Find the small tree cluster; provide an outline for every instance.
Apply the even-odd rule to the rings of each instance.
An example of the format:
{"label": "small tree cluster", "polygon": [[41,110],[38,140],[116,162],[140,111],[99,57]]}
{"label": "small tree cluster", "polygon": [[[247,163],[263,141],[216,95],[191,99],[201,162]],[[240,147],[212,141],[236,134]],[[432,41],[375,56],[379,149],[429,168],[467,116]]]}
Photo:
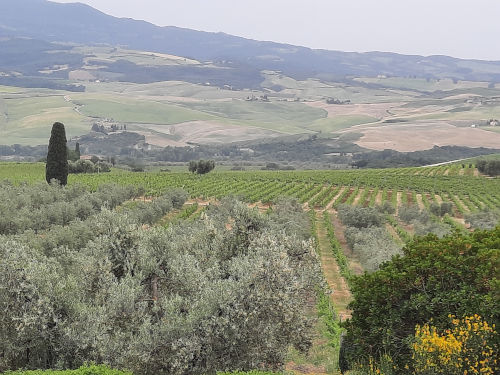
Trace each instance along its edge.
{"label": "small tree cluster", "polygon": [[[416,235],[426,235],[430,233],[434,234],[440,237],[442,237],[450,233],[450,227],[438,220],[432,220],[429,211],[425,210],[421,210],[416,206],[403,206],[399,208],[398,216],[402,221],[413,226],[414,231]],[[452,212],[452,204],[448,202],[444,202],[440,205],[436,203],[431,203],[430,210],[437,216],[443,216]]]}
{"label": "small tree cluster", "polygon": [[359,228],[365,228],[375,226],[381,226],[384,222],[384,218],[377,209],[368,207],[364,208],[362,207],[345,205],[341,205],[338,209],[338,214],[340,218],[344,225]]}
{"label": "small tree cluster", "polygon": [[45,185],[35,185],[9,188],[7,184],[0,184],[0,213],[0,234],[16,234],[31,230],[36,233],[56,225],[66,226],[71,222],[77,220],[84,220],[100,211],[102,206],[113,208],[124,201],[136,195],[136,189],[114,185],[104,185],[92,194],[79,185],[74,185],[61,190],[57,184]]}
{"label": "small tree cluster", "polygon": [[346,239],[353,252],[359,259],[366,271],[373,271],[377,269],[379,265],[388,260],[395,254],[399,254],[401,250],[399,246],[395,243],[387,232],[382,226],[385,221],[380,209],[367,207],[366,208],[344,204],[339,206],[338,210],[338,214],[343,224],[347,226],[345,233]]}
{"label": "small tree cluster", "polygon": [[477,169],[482,173],[485,174],[492,176],[496,176],[500,175],[500,160],[486,160],[482,159],[477,161],[476,164]]}
{"label": "small tree cluster", "polygon": [[188,166],[188,170],[193,173],[201,174],[205,174],[210,172],[211,171],[215,168],[215,162],[212,160],[201,160],[197,161],[190,161]]}
{"label": "small tree cluster", "polygon": [[79,160],[75,162],[69,162],[68,165],[69,169],[69,173],[73,174],[86,173],[95,173],[110,172],[111,168],[111,165],[105,162],[99,161],[95,163],[91,161],[87,160]]}
{"label": "small tree cluster", "polygon": [[440,204],[434,202],[430,205],[429,209],[431,213],[437,216],[442,217],[446,215],[446,214],[451,215],[452,213],[453,206],[451,202],[443,202]]}
{"label": "small tree cluster", "polygon": [[391,258],[393,256],[401,253],[401,246],[395,243],[393,239],[383,227],[376,227],[374,226],[360,229],[355,227],[350,226],[346,228],[345,233],[346,240],[353,253],[359,260],[365,270],[370,272],[377,270],[380,265]]}

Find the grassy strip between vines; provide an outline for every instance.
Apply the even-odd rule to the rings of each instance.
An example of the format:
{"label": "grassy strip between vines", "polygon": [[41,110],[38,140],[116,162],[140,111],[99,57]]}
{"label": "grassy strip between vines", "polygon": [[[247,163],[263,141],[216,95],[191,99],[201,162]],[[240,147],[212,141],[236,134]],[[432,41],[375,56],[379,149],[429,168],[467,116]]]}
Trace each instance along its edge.
{"label": "grassy strip between vines", "polygon": [[[341,330],[339,324],[336,311],[329,294],[327,294],[324,288],[318,288],[317,293],[316,304],[308,313],[317,315],[315,326],[315,333],[310,350],[306,353],[301,353],[296,350],[291,348],[288,358],[286,369],[295,373],[313,373],[317,374],[326,373],[335,373],[337,369],[339,346],[339,342]],[[314,241],[316,253],[321,257],[321,240],[318,235],[318,222],[314,210],[309,210],[310,228],[310,234]],[[323,268],[323,276],[326,277],[325,273]]]}

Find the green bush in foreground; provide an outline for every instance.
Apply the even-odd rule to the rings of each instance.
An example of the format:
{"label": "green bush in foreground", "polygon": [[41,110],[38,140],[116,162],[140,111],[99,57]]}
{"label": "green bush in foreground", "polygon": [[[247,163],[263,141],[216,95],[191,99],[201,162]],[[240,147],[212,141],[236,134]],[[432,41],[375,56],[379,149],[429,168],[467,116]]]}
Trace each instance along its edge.
{"label": "green bush in foreground", "polygon": [[83,366],[78,369],[72,370],[35,370],[23,371],[25,370],[11,372],[9,371],[2,374],[7,375],[132,375],[132,372],[112,369],[106,366],[100,365],[93,365],[89,366]]}
{"label": "green bush in foreground", "polygon": [[416,325],[423,325],[430,322],[438,330],[444,331],[450,328],[450,313],[459,319],[477,314],[491,325],[500,326],[500,311],[499,307],[500,285],[498,270],[500,266],[500,225],[490,231],[476,231],[471,234],[456,233],[440,239],[433,235],[417,238],[403,249],[404,254],[393,257],[391,261],[385,263],[375,272],[353,278],[353,300],[349,306],[353,310],[352,317],[345,325],[347,332],[345,343],[346,355],[351,364],[359,363],[368,365],[372,359],[377,360],[387,354],[392,358],[396,374],[408,374],[407,366],[412,370],[411,345],[414,339]]}

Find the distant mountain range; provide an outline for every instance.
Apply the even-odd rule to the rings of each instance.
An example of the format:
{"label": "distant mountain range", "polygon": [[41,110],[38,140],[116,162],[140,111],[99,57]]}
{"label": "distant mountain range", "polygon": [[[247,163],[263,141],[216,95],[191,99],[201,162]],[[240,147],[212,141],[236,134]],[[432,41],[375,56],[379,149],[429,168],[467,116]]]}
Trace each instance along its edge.
{"label": "distant mountain range", "polygon": [[[212,62],[214,66],[232,69],[238,72],[219,81],[231,83],[231,76],[237,84],[239,74],[244,74],[248,76],[239,86],[249,82],[258,85],[259,72],[263,70],[279,71],[296,79],[314,78],[339,81],[361,76],[367,77],[388,76],[434,78],[450,78],[456,80],[484,81],[495,83],[500,82],[500,61],[465,60],[443,56],[432,56],[428,57],[381,52],[359,53],[319,50],[284,44],[251,40],[222,33],[210,33],[175,27],[160,27],[144,21],[112,17],[84,4],[63,4],[42,0],[0,0],[0,71],[19,66],[23,59],[27,60],[25,52],[33,53],[33,48],[43,51],[56,48],[48,43],[58,42],[75,43],[85,45],[104,44],[138,50],[165,53],[194,59],[203,62]],[[77,54],[66,55],[64,47],[58,46],[56,55],[50,56],[50,60],[56,61],[58,53],[64,64],[77,66],[82,57]],[[158,74],[156,80],[165,79],[177,73],[173,72]],[[31,70],[31,76],[38,75],[38,66]],[[18,38],[32,38],[31,42]],[[210,75],[210,70],[203,73]]]}

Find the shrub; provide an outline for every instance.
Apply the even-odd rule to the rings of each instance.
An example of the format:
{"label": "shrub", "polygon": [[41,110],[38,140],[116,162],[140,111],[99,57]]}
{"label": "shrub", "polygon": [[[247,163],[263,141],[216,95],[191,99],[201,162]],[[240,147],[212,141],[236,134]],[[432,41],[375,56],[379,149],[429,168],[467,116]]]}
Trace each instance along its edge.
{"label": "shrub", "polygon": [[376,207],[378,211],[382,212],[380,213],[390,214],[392,214],[391,215],[395,213],[395,208],[390,202],[386,201],[381,205]]}
{"label": "shrub", "polygon": [[487,174],[491,176],[496,176],[500,174],[500,160],[487,160],[481,159],[476,162],[476,166],[481,173]]}
{"label": "shrub", "polygon": [[481,317],[477,315],[467,316],[461,319],[457,319],[450,315],[451,321],[451,328],[442,331],[427,323],[422,326],[416,325],[415,341],[412,345],[412,364],[416,375],[438,374],[451,375],[478,374],[491,375],[498,374],[500,370],[498,340],[494,340],[498,333],[495,330],[495,325],[491,325]]}
{"label": "shrub", "polygon": [[382,215],[374,208],[369,207],[365,208],[354,206],[344,205],[340,205],[338,209],[338,213],[339,217],[344,225],[359,228],[365,228],[373,226],[380,226],[384,223],[384,219]]}
{"label": "shrub", "polygon": [[422,211],[416,206],[403,206],[399,208],[398,216],[404,223],[411,224],[417,221],[421,223],[427,223],[430,219],[428,211]]}
{"label": "shrub", "polygon": [[443,202],[440,204],[434,202],[430,205],[429,209],[431,213],[437,216],[441,217],[445,215],[446,214],[451,214],[452,212],[452,208],[453,206],[451,202]]}
{"label": "shrub", "polygon": [[414,337],[415,324],[422,325],[432,320],[434,326],[440,331],[449,328],[449,314],[453,313],[460,318],[477,314],[490,323],[498,326],[500,317],[497,303],[500,290],[498,278],[498,270],[500,266],[500,226],[491,231],[476,231],[471,234],[456,233],[441,239],[432,235],[415,239],[403,249],[404,256],[396,256],[389,262],[382,265],[378,271],[354,278],[352,290],[354,299],[350,306],[353,311],[352,317],[346,324],[348,342],[351,349],[348,354],[351,363],[361,362],[368,363],[369,358],[379,358],[384,354],[391,356],[400,373],[406,373],[403,366],[411,364],[411,343]]}
{"label": "shrub", "polygon": [[401,247],[396,244],[384,228],[378,227],[372,227],[359,229],[354,227],[348,227],[345,232],[346,240],[352,251],[359,259],[364,269],[368,271],[374,271],[384,262],[389,260],[395,255],[401,253]]}
{"label": "shrub", "polygon": [[500,219],[500,210],[495,210],[493,211],[485,211],[474,213],[470,213],[465,216],[465,221],[470,224],[472,228],[479,229],[493,229],[499,223]]}
{"label": "shrub", "polygon": [[201,174],[205,174],[210,172],[211,171],[215,168],[215,164],[214,160],[201,160],[197,161],[190,161],[188,165],[188,170],[193,173]]}
{"label": "shrub", "polygon": [[69,173],[75,174],[84,173],[110,172],[111,168],[111,165],[105,162],[99,161],[95,163],[91,161],[87,160],[78,160],[75,162],[69,162],[68,165],[69,169]]}

